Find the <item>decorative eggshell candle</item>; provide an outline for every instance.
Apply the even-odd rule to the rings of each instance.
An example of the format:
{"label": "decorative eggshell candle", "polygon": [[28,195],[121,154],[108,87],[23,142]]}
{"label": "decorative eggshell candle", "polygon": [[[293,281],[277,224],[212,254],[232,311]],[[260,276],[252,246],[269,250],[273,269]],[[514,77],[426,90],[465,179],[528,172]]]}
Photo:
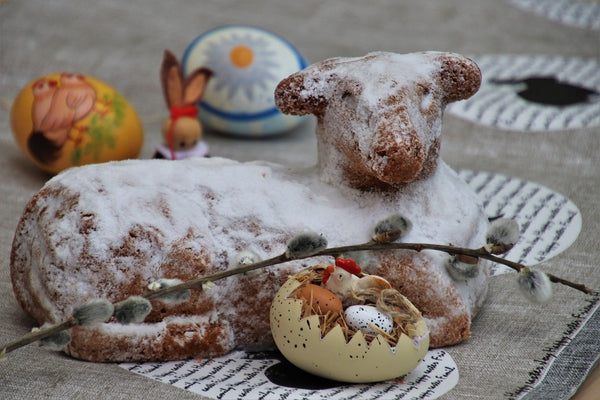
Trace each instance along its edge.
{"label": "decorative eggshell candle", "polygon": [[319,315],[315,314],[302,318],[302,311],[304,300],[289,296],[302,285],[295,277],[290,277],[276,294],[270,310],[270,322],[272,335],[277,346],[286,359],[299,368],[315,375],[343,382],[361,383],[382,381],[399,377],[413,370],[425,355],[429,347],[429,336],[424,320],[420,319],[415,326],[420,335],[416,338],[401,334],[395,346],[391,347],[382,335],[377,335],[369,344],[362,331],[356,332],[347,343],[341,326],[337,325],[322,337]]}
{"label": "decorative eggshell candle", "polygon": [[90,76],[64,72],[44,76],[27,84],[16,97],[11,110],[11,125],[14,136],[20,148],[28,158],[45,171],[55,173],[73,166],[134,158],[138,157],[143,141],[143,130],[139,117],[129,102],[111,86]]}
{"label": "decorative eggshell candle", "polygon": [[307,62],[294,46],[276,34],[256,27],[234,25],[220,27],[207,31],[194,40],[185,51],[182,61],[185,74],[201,66],[210,68],[214,74],[207,86],[206,91],[200,105],[199,117],[205,126],[217,131],[238,135],[259,137],[276,134],[287,131],[298,125],[304,117],[284,115],[275,107],[273,91],[280,80],[306,67]]}

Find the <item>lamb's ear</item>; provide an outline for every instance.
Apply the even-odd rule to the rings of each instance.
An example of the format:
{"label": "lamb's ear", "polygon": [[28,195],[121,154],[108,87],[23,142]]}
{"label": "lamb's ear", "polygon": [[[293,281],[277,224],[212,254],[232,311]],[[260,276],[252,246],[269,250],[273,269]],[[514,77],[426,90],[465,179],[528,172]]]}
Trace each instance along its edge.
{"label": "lamb's ear", "polygon": [[203,96],[207,83],[213,74],[213,71],[204,67],[202,67],[195,70],[185,79],[184,85],[183,104],[194,104],[199,102]]}
{"label": "lamb's ear", "polygon": [[322,85],[317,84],[322,77],[313,77],[307,78],[305,70],[293,74],[281,81],[277,86],[274,93],[276,107],[284,114],[299,115],[313,114],[318,115],[322,113],[328,103]]}
{"label": "lamb's ear", "polygon": [[165,50],[163,60],[161,67],[160,76],[164,97],[168,107],[181,107],[183,104],[183,74],[179,63],[176,57],[169,50]]}
{"label": "lamb's ear", "polygon": [[450,53],[441,54],[440,85],[444,94],[444,99],[446,103],[452,102],[469,98],[476,93],[480,86],[481,82],[481,72],[477,64],[470,59],[458,54]]}

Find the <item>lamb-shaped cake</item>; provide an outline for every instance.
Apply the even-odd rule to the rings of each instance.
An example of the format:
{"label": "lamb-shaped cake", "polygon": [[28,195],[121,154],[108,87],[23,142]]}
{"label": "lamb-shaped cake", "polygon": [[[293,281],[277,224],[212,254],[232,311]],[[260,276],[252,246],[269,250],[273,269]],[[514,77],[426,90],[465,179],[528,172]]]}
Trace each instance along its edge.
{"label": "lamb-shaped cake", "polygon": [[[317,116],[318,164],[312,168],[294,169],[265,162],[244,163],[218,158],[180,160],[133,160],[72,168],[51,179],[29,202],[16,230],[11,256],[11,274],[15,295],[23,309],[41,324],[62,322],[72,314],[73,307],[93,298],[105,298],[114,303],[147,291],[148,284],[163,278],[188,280],[234,267],[236,257],[247,250],[264,259],[284,252],[288,241],[299,233],[309,231],[322,234],[331,246],[368,242],[377,219],[399,212],[413,222],[412,229],[402,241],[447,244],[476,248],[484,245],[488,221],[475,194],[439,157],[443,110],[446,104],[470,97],[480,86],[480,72],[475,62],[453,53],[428,52],[403,55],[379,52],[360,58],[333,58],[313,65],[283,80],[275,90],[276,105],[285,113]],[[71,327],[72,341],[64,350],[74,357],[96,361],[161,360],[218,356],[237,348],[255,350],[274,347],[269,327],[270,302],[286,278],[304,266],[299,260],[218,281],[210,290],[193,290],[189,301],[174,306],[153,300],[153,309],[143,323],[124,325],[113,320],[90,327]],[[483,262],[478,277],[456,283],[445,270],[446,254],[431,251],[413,252],[396,250],[362,253],[359,260],[364,272],[383,276],[421,310],[429,327],[432,347],[456,344],[469,336],[471,320],[484,301],[490,265]],[[332,262],[330,258],[310,262]]]}

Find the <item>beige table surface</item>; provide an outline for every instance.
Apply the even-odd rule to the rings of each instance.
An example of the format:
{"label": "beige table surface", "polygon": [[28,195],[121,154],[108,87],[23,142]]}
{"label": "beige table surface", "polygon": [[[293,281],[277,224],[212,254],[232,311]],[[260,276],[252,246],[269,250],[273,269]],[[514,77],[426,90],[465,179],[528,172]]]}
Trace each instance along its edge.
{"label": "beige table surface", "polygon": [[[288,1],[238,1],[148,0],[81,2],[62,0],[0,0],[0,238],[0,342],[5,343],[29,331],[35,324],[18,306],[13,295],[9,275],[9,254],[15,227],[25,203],[49,178],[24,158],[11,136],[9,117],[10,102],[26,82],[45,74],[63,70],[80,71],[110,83],[129,99],[143,119],[146,139],[140,158],[150,158],[159,139],[159,127],[165,111],[158,81],[158,68],[163,49],[169,48],[180,56],[193,38],[207,29],[225,24],[250,24],[273,30],[292,42],[311,63],[332,56],[358,56],[377,49],[403,53],[422,50],[452,51],[474,56],[489,54],[546,54],[600,59],[600,33],[589,29],[570,27],[513,6],[510,1],[486,0]],[[583,221],[580,237],[570,248],[545,264],[547,270],[600,289],[600,207],[600,131],[596,128],[533,133],[487,127],[446,114],[441,155],[454,168],[499,173],[537,182],[570,198],[580,209]],[[504,275],[492,279],[489,299],[473,324],[473,338],[448,350],[461,371],[459,383],[444,399],[497,399],[524,386],[543,349],[556,341],[586,302],[586,296],[563,287],[555,288],[555,300],[543,308],[525,305],[514,286],[514,276]],[[195,399],[199,396],[125,371],[116,365],[87,363],[29,346],[13,353],[0,367],[0,399],[147,399]],[[209,132],[205,135],[212,154],[242,160],[265,159],[290,165],[310,165],[316,160],[313,119],[286,135],[265,140],[242,140]],[[597,369],[576,398],[600,399],[600,377]],[[522,337],[530,337],[536,344],[527,348]],[[598,340],[589,350],[600,354]]]}

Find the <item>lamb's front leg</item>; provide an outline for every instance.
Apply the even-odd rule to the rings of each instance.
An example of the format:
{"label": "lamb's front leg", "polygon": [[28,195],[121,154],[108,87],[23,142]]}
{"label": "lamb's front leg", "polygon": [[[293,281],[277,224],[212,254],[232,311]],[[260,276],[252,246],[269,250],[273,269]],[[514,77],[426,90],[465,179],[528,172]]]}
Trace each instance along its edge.
{"label": "lamb's front leg", "polygon": [[458,343],[468,338],[470,331],[471,313],[461,294],[445,271],[442,266],[432,263],[432,259],[424,253],[415,254],[414,252],[397,251],[387,252],[381,256],[380,265],[374,273],[388,279],[394,288],[398,289],[405,296],[422,312],[430,331],[430,347],[440,347]]}
{"label": "lamb's front leg", "polygon": [[235,342],[231,327],[226,321],[219,321],[203,316],[194,316],[178,317],[166,317],[161,322],[127,325],[112,323],[105,323],[90,327],[75,327],[71,329],[71,342],[66,349],[66,353],[74,357],[95,362],[106,362],[175,360],[190,358],[207,358],[220,356],[234,349]]}

